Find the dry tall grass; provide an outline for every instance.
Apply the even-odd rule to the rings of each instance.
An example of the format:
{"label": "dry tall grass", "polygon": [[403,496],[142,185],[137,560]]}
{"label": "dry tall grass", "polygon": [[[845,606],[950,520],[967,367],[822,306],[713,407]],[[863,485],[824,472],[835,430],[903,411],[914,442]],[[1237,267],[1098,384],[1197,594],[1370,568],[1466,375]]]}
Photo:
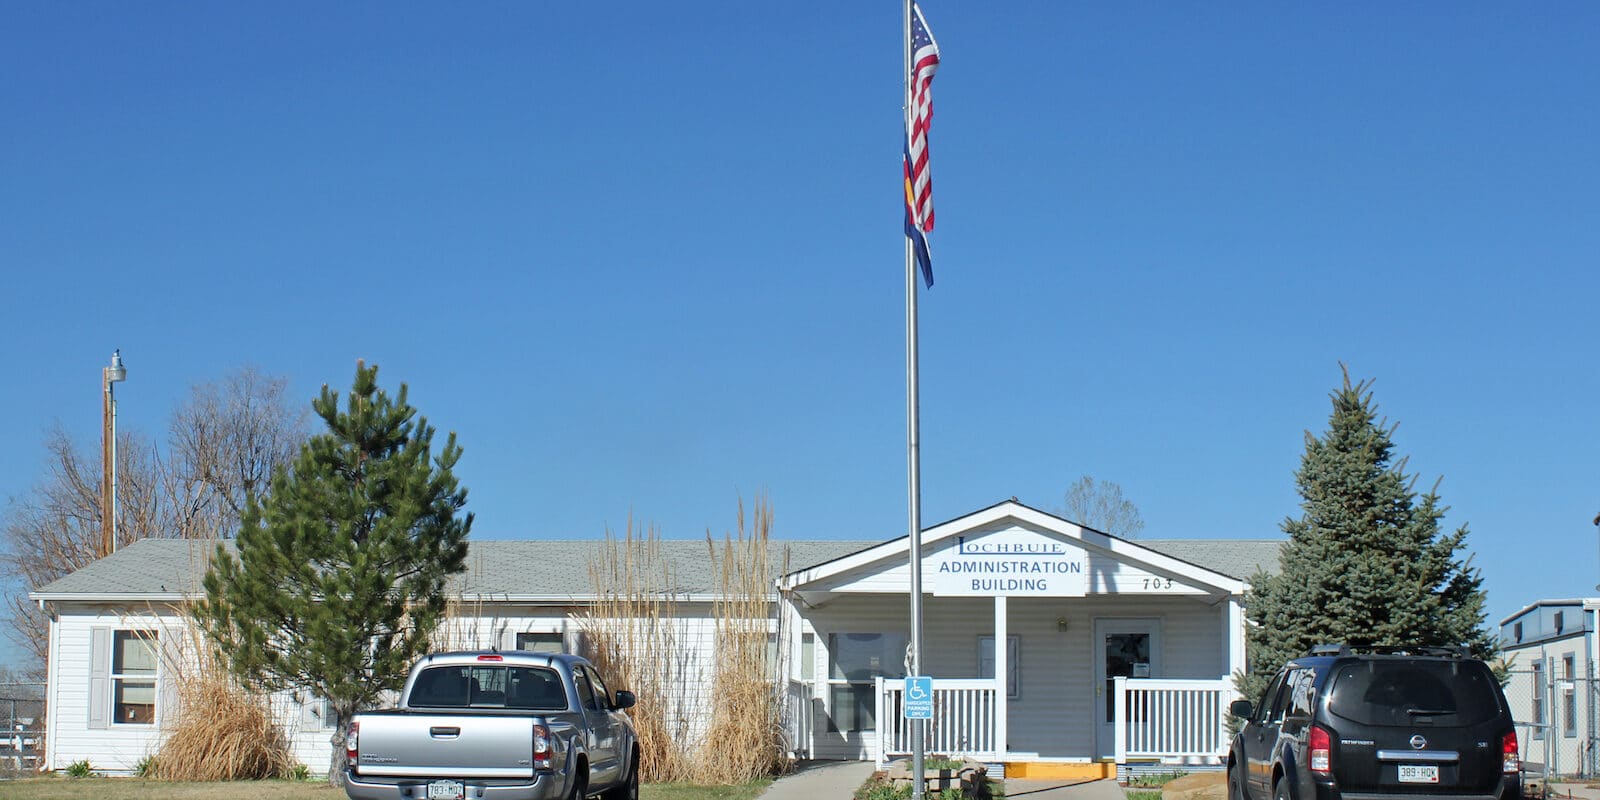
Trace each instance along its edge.
{"label": "dry tall grass", "polygon": [[624,537],[620,540],[608,528],[605,541],[588,565],[598,601],[578,618],[588,642],[586,654],[614,684],[611,688],[632,690],[639,701],[631,711],[641,749],[640,776],[644,782],[683,782],[694,777],[693,750],[687,746],[691,716],[682,687],[700,683],[700,676],[693,673],[689,650],[681,645],[677,620],[677,581],[670,563],[663,556],[659,529],[639,530],[630,516]]}
{"label": "dry tall grass", "polygon": [[724,536],[720,546],[707,534],[707,542],[719,589],[713,608],[716,621],[716,652],[710,724],[697,766],[696,779],[705,784],[738,784],[774,774],[785,764],[785,751],[782,723],[782,687],[773,681],[780,672],[772,659],[781,657],[786,648],[774,647],[769,658],[769,635],[775,645],[786,641],[780,626],[774,628],[774,605],[771,594],[775,577],[769,555],[772,512],[770,501],[758,496],[748,530],[743,501],[739,504],[737,536]]}
{"label": "dry tall grass", "polygon": [[[163,636],[180,636],[195,659],[182,658],[182,648],[163,648],[167,680],[176,682],[178,711],[156,757],[155,777],[170,781],[210,781],[290,777],[298,763],[290,753],[286,734],[274,721],[268,694],[242,686],[226,669],[224,658],[196,627],[188,624],[180,630],[164,632]],[[181,619],[193,619],[185,610],[178,610]]]}

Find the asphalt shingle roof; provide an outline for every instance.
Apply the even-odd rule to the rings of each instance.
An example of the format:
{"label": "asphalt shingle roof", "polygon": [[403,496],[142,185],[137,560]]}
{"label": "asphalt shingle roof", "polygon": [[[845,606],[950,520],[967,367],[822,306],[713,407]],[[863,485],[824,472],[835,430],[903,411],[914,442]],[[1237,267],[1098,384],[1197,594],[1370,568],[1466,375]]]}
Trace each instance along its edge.
{"label": "asphalt shingle roof", "polygon": [[[600,555],[605,543],[597,540],[496,540],[470,542],[466,572],[453,577],[448,591],[485,597],[585,597],[595,593],[589,564]],[[82,595],[88,597],[128,595],[176,595],[197,593],[215,542],[149,538],[129,545],[111,555],[35,590],[41,595]],[[1154,539],[1134,541],[1138,545],[1228,576],[1247,581],[1258,571],[1276,575],[1282,540]],[[710,550],[704,539],[660,541],[662,559],[670,565],[680,593],[698,595],[712,593],[718,588]],[[879,541],[846,540],[774,541],[772,575],[813,566],[883,544]],[[226,541],[223,546],[231,551],[234,543]]]}

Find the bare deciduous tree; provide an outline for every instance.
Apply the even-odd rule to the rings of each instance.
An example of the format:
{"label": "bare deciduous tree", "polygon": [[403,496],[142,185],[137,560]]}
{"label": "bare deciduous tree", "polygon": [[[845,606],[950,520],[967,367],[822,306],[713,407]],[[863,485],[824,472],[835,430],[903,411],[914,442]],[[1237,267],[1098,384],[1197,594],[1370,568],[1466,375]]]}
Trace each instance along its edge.
{"label": "bare deciduous tree", "polygon": [[[44,478],[25,495],[12,500],[0,525],[5,547],[0,554],[0,566],[10,590],[5,602],[13,620],[9,635],[34,658],[29,671],[43,665],[47,650],[47,618],[27,596],[27,592],[89,564],[99,556],[103,516],[100,492],[102,470],[97,446],[92,455],[75,446],[66,431],[58,425],[46,433],[45,446],[48,459]],[[158,530],[159,466],[154,449],[132,432],[118,432],[119,545],[155,534]]]}
{"label": "bare deciduous tree", "polygon": [[264,375],[254,366],[247,366],[220,381],[192,387],[190,399],[173,413],[170,424],[169,493],[173,500],[177,530],[186,538],[210,538],[234,535],[247,495],[265,493],[275,469],[289,466],[308,433],[308,416],[304,405],[287,401],[287,378]]}
{"label": "bare deciduous tree", "polygon": [[1110,481],[1097,482],[1095,478],[1084,475],[1070,487],[1065,496],[1066,507],[1063,513],[1070,520],[1093,529],[1127,539],[1136,538],[1145,526],[1138,508],[1130,501],[1125,499],[1120,485]]}
{"label": "bare deciduous tree", "polygon": [[[285,401],[286,379],[264,375],[248,366],[218,382],[193,386],[189,400],[173,412],[169,427],[169,455],[165,456],[148,440],[132,431],[119,431],[117,451],[118,547],[143,538],[214,538],[234,534],[245,494],[264,492],[273,469],[288,463],[307,431],[307,414]],[[40,481],[20,497],[12,498],[0,519],[0,579],[11,624],[8,636],[34,658],[22,669],[41,670],[47,651],[47,620],[26,593],[89,564],[98,557],[103,515],[100,495],[102,464],[98,445],[89,450],[77,446],[59,424],[45,434],[47,465]]]}

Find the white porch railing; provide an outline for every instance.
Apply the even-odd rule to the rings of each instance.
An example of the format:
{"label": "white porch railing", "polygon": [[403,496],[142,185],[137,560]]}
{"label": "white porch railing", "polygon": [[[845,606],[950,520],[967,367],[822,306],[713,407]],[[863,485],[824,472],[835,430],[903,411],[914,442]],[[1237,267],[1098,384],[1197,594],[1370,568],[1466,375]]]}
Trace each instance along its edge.
{"label": "white porch railing", "polygon": [[[995,741],[996,717],[996,686],[992,679],[934,679],[933,684],[933,718],[924,723],[924,753],[972,758],[979,761],[995,761],[1000,755]],[[876,682],[876,736],[875,761],[881,769],[890,758],[910,756],[912,749],[911,721],[903,718],[903,680],[880,678]]]}
{"label": "white porch railing", "polygon": [[1119,677],[1114,679],[1114,758],[1119,765],[1131,758],[1208,759],[1223,756],[1228,748],[1227,705],[1235,694],[1231,679],[1208,680],[1130,679]]}
{"label": "white porch railing", "polygon": [[788,679],[786,683],[781,716],[787,748],[791,757],[798,759],[809,758],[813,732],[813,688],[810,682]]}

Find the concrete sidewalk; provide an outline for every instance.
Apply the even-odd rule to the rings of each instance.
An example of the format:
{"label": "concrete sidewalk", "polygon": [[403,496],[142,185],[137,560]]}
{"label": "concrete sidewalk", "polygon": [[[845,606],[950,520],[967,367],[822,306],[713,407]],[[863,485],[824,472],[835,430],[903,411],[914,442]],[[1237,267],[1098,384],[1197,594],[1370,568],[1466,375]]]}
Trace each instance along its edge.
{"label": "concrete sidewalk", "polygon": [[[779,778],[760,796],[758,800],[850,800],[854,793],[874,772],[874,764],[862,761],[813,761],[802,763],[794,772]],[[1125,793],[1115,780],[1077,780],[1011,779],[1005,782],[1007,799],[1016,798],[1023,800],[1125,800]]]}
{"label": "concrete sidewalk", "polygon": [[1025,800],[1125,800],[1127,794],[1115,779],[1086,780],[1008,779],[1005,783],[1007,800],[1018,798]]}
{"label": "concrete sidewalk", "polygon": [[794,772],[778,778],[759,796],[759,800],[850,800],[854,793],[874,772],[874,763],[867,761],[810,761],[801,763]]}

